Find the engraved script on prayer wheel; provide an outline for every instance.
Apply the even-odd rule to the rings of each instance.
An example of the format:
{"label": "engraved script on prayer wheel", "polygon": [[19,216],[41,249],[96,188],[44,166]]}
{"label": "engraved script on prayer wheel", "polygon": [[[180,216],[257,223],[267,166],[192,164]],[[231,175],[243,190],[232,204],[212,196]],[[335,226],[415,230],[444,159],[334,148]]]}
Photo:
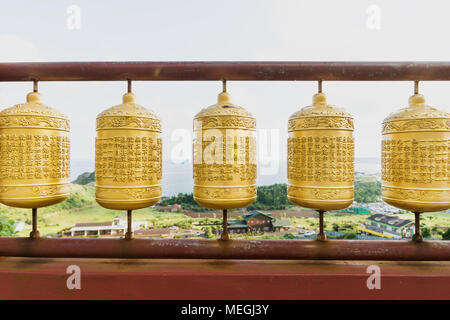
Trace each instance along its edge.
{"label": "engraved script on prayer wheel", "polygon": [[130,92],[123,95],[123,104],[111,107],[98,115],[97,120],[97,133],[95,149],[95,155],[96,201],[105,208],[120,210],[132,210],[151,206],[158,202],[161,196],[162,159],[161,158],[162,144],[160,135],[161,131],[161,122],[156,114],[135,103],[135,95]]}
{"label": "engraved script on prayer wheel", "polygon": [[391,114],[383,121],[382,132],[383,136],[382,145],[382,200],[396,207],[415,212],[421,212],[442,211],[450,208],[450,185],[449,181],[450,173],[450,114],[426,105],[424,95],[416,94],[409,98],[409,106]]}
{"label": "engraved script on prayer wheel", "polygon": [[256,139],[255,135],[256,123],[255,118],[245,109],[230,102],[230,95],[226,92],[221,92],[218,97],[218,103],[202,110],[194,117],[194,141],[193,152],[194,163],[193,167],[194,187],[194,200],[201,206],[218,209],[229,209],[245,207],[256,200]]}
{"label": "engraved script on prayer wheel", "polygon": [[300,206],[324,211],[342,209],[348,207],[353,201],[354,155],[353,120],[350,114],[341,109],[336,108],[326,103],[326,96],[322,93],[314,94],[313,105],[304,108],[290,116],[288,124],[288,183],[287,192],[289,201]]}
{"label": "engraved script on prayer wheel", "polygon": [[42,103],[40,93],[32,92],[27,95],[27,103],[19,104],[0,112],[0,202],[8,206],[26,208],[37,208],[59,203],[68,197],[70,193],[69,181],[70,171],[70,155],[69,122],[67,117]]}

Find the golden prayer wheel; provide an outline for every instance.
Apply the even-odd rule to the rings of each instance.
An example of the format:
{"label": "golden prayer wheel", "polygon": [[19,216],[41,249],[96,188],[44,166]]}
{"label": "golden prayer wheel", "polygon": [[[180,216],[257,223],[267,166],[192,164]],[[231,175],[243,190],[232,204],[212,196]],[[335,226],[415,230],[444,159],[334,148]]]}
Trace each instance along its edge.
{"label": "golden prayer wheel", "polygon": [[383,137],[382,144],[382,199],[389,204],[402,209],[418,212],[442,211],[450,208],[450,159],[449,155],[450,145],[450,114],[426,105],[424,96],[420,94],[415,94],[409,98],[409,106],[392,113],[383,121],[382,132]]}
{"label": "golden prayer wheel", "polygon": [[256,124],[255,118],[242,107],[231,104],[229,95],[225,90],[218,95],[218,103],[204,109],[195,116],[193,125],[194,133],[193,156],[194,200],[201,206],[217,209],[229,209],[245,207],[256,200],[256,138],[255,134]]}
{"label": "golden prayer wheel", "polygon": [[24,208],[37,208],[59,203],[68,197],[70,193],[69,179],[70,173],[70,154],[69,121],[64,115],[42,103],[40,93],[32,92],[27,95],[27,102],[6,109],[0,112],[0,202],[8,206]]}
{"label": "golden prayer wheel", "polygon": [[315,209],[321,211],[336,210],[346,208],[353,202],[354,158],[353,119],[347,112],[327,104],[325,94],[320,92],[313,96],[313,104],[305,107],[291,116],[288,123],[288,181],[287,192],[289,201],[300,206]]}
{"label": "golden prayer wheel", "polygon": [[123,97],[123,104],[114,106],[99,114],[96,121],[97,129],[95,160],[96,200],[100,205],[106,208],[120,210],[132,210],[151,206],[158,202],[161,196],[161,186],[162,164],[161,153],[162,149],[161,132],[161,121],[155,113],[135,103],[135,95],[129,91]]}

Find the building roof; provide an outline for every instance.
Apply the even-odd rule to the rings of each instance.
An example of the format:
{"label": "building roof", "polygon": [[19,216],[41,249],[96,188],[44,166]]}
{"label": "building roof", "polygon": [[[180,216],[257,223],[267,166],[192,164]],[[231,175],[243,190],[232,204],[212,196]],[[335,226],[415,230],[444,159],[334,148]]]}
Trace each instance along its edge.
{"label": "building roof", "polygon": [[241,220],[231,219],[233,220],[228,220],[228,228],[248,228],[247,221],[245,220]]}
{"label": "building roof", "polygon": [[233,229],[233,228],[235,229],[246,228],[247,230],[248,226],[247,224],[232,224],[234,225],[230,225],[229,224],[228,229]]}
{"label": "building roof", "polygon": [[284,227],[289,226],[291,225],[289,220],[281,219],[276,219],[269,214],[255,210],[242,215],[243,219],[241,220],[228,220],[228,228],[248,228],[247,221],[253,217],[257,216],[258,215],[262,215],[270,219],[271,220],[274,227]]}
{"label": "building roof", "polygon": [[76,223],[74,227],[76,228],[81,227],[96,227],[111,226],[112,224],[112,222],[90,222],[88,223]]}
{"label": "building roof", "polygon": [[154,229],[143,229],[137,230],[133,233],[137,236],[152,236],[164,234],[170,234],[171,232],[172,231],[168,228],[156,228]]}
{"label": "building roof", "polygon": [[228,222],[228,224],[245,224],[248,223],[244,220],[230,219],[229,219]]}
{"label": "building roof", "polygon": [[258,215],[262,215],[267,217],[272,220],[273,219],[275,219],[270,215],[272,214],[265,213],[255,210],[245,214],[242,216],[245,221],[249,220],[251,218]]}
{"label": "building roof", "polygon": [[382,214],[375,214],[371,216],[366,219],[379,223],[395,227],[396,228],[402,227],[414,223],[410,220],[401,219],[396,216],[390,216]]}
{"label": "building roof", "polygon": [[[126,228],[126,223],[115,224],[114,222],[88,222],[86,223],[78,223],[73,227],[69,230],[76,232],[74,231],[85,231],[106,230],[122,230]],[[133,229],[134,229],[141,225],[147,225],[147,221],[133,221],[132,223]],[[118,217],[114,218],[117,219]]]}

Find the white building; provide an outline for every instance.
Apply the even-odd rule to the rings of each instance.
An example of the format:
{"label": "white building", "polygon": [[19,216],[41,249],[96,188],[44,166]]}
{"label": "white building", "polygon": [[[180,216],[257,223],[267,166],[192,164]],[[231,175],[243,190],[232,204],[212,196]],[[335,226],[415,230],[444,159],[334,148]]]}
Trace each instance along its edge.
{"label": "white building", "polygon": [[24,222],[20,221],[19,221],[14,224],[14,230],[15,232],[19,232],[27,228],[26,227],[26,226]]}
{"label": "white building", "polygon": [[396,216],[391,216],[383,214],[375,214],[367,218],[367,222],[361,225],[360,230],[367,233],[382,237],[398,239],[405,238],[411,238],[414,232],[415,225],[413,221],[402,219]]}
{"label": "white building", "polygon": [[[118,236],[125,235],[127,228],[127,220],[121,217],[117,217],[111,222],[99,222],[81,223],[77,223],[70,231],[72,236],[88,236],[93,235]],[[148,221],[132,221],[132,231],[138,230],[142,228],[148,229]]]}

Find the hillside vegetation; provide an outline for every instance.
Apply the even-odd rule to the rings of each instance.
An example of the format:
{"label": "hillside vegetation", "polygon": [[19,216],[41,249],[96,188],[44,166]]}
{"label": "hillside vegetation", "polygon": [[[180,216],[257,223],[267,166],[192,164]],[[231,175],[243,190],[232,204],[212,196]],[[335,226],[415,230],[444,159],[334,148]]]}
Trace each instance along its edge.
{"label": "hillside vegetation", "polygon": [[[64,201],[54,205],[38,209],[38,223],[40,228],[46,226],[48,221],[47,222],[49,216],[61,215],[61,214],[79,209],[96,205],[94,191],[94,187],[86,185],[70,184],[71,192],[69,198]],[[16,208],[10,207],[0,204],[0,223],[0,235],[7,230],[6,219],[19,222],[23,222],[28,225],[31,225],[31,209]],[[28,234],[29,230],[24,233]],[[19,234],[23,236],[23,232]]]}
{"label": "hillside vegetation", "polygon": [[[268,186],[259,186],[257,189],[257,200],[247,207],[248,210],[282,210],[293,205],[287,200],[286,184],[275,184]],[[164,197],[159,204],[163,206],[177,204],[181,204],[183,209],[198,212],[210,211],[212,210],[199,206],[195,201],[192,193],[179,193],[178,195],[170,197]]]}
{"label": "hillside vegetation", "polygon": [[373,202],[379,201],[381,196],[381,182],[375,179],[376,178],[361,177],[354,180],[354,200],[358,202],[368,203]]}
{"label": "hillside vegetation", "polygon": [[[64,201],[54,205],[37,209],[39,214],[43,214],[57,212],[76,208],[83,207],[94,204],[95,200],[94,187],[75,184],[71,183],[70,186],[71,192],[69,197]],[[10,207],[0,204],[0,215],[8,215],[8,217],[13,218],[22,215],[28,215],[31,210],[29,209],[16,208]]]}
{"label": "hillside vegetation", "polygon": [[86,185],[90,183],[94,183],[95,181],[95,171],[90,173],[88,172],[86,172],[78,176],[76,180],[71,183],[73,183],[82,185]]}

